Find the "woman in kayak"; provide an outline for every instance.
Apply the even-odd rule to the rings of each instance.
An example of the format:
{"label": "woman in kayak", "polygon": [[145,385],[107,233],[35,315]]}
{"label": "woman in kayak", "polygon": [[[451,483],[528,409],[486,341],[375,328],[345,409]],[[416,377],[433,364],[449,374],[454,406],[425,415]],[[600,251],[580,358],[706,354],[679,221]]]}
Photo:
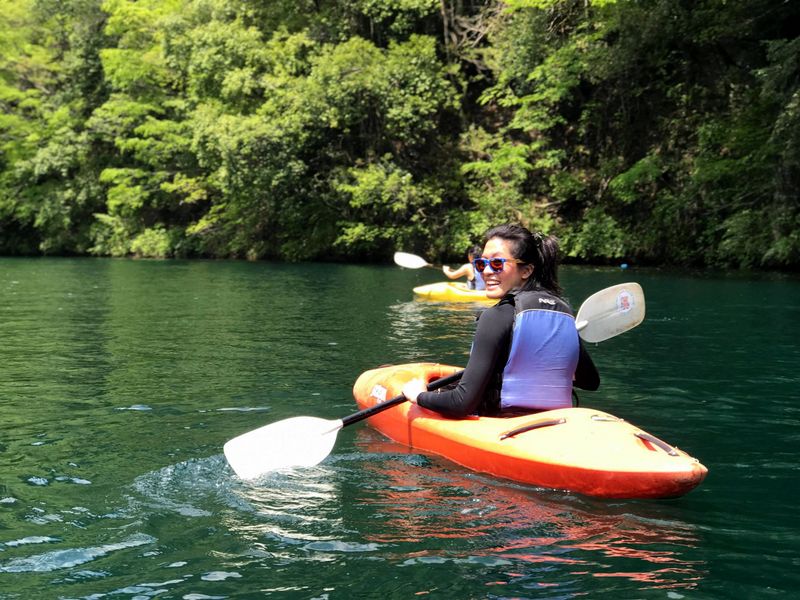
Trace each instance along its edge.
{"label": "woman in kayak", "polygon": [[467,281],[468,289],[475,290],[485,290],[485,285],[481,273],[475,271],[472,262],[475,258],[480,256],[482,249],[478,246],[471,246],[467,252],[468,262],[457,269],[453,270],[448,266],[443,266],[443,273],[450,279],[457,279],[466,275]]}
{"label": "woman in kayak", "polygon": [[563,298],[557,275],[559,246],[556,238],[532,233],[520,225],[501,225],[486,232],[482,256],[473,259],[473,268],[484,277],[487,296],[500,302],[480,314],[469,359],[460,382],[454,389],[428,392],[420,379],[410,381],[403,389],[404,396],[421,406],[450,416],[517,414],[572,406],[572,386],[595,391],[599,386],[598,372],[577,333],[571,307]]}

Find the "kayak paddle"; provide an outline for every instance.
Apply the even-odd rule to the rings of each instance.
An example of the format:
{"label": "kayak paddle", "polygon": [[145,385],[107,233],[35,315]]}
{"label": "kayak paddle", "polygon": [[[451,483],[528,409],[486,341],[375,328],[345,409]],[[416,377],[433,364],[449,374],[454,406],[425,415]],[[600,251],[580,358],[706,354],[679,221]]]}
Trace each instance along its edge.
{"label": "kayak paddle", "polygon": [[421,257],[416,255],[404,252],[395,252],[394,257],[394,262],[399,266],[411,269],[417,269],[425,267],[436,268],[440,268],[429,263]]}
{"label": "kayak paddle", "polygon": [[[318,464],[328,456],[333,448],[339,431],[345,426],[358,422],[406,401],[402,394],[386,401],[340,419],[329,420],[315,417],[302,416],[285,419],[256,429],[229,440],[223,448],[226,459],[236,474],[243,479],[252,479],[272,470],[294,467],[309,467]],[[589,342],[601,342],[636,327],[644,318],[645,301],[642,289],[636,282],[612,286],[590,296],[580,307],[575,323],[581,338]],[[427,389],[431,391],[457,381],[463,374],[462,370],[449,376],[438,379],[428,384]]]}
{"label": "kayak paddle", "polygon": [[[302,416],[285,419],[251,431],[230,440],[224,446],[224,453],[228,462],[238,476],[243,479],[251,479],[273,470],[294,467],[309,467],[318,464],[329,455],[335,443],[339,429],[360,421],[405,401],[405,396],[401,394],[384,402],[352,414],[341,419],[330,420],[314,417]],[[460,379],[464,371],[460,371],[452,375],[435,380],[426,386],[429,392]]]}
{"label": "kayak paddle", "polygon": [[576,327],[580,333],[580,337],[586,342],[595,343],[603,341],[629,330],[642,322],[645,315],[644,293],[640,285],[634,282],[630,282],[609,287],[597,292],[585,300],[579,309],[576,318]]}

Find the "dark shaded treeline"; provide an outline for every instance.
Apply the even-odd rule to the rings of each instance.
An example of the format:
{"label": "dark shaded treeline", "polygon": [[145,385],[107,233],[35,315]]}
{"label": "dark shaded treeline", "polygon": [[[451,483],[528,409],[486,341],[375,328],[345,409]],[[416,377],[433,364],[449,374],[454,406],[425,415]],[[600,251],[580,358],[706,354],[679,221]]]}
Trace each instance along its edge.
{"label": "dark shaded treeline", "polygon": [[558,235],[572,260],[796,269],[800,263],[800,3],[771,0],[616,0],[511,0],[503,3],[450,0],[286,0],[267,3],[241,0],[0,0],[0,252],[7,254],[64,254],[385,260],[395,248],[416,251],[431,259],[454,258],[489,225],[510,219]]}

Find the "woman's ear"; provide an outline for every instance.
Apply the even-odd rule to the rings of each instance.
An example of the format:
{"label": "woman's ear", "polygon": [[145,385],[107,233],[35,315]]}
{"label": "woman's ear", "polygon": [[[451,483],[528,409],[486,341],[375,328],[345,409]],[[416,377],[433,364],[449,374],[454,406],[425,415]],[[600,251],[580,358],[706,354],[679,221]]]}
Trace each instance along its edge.
{"label": "woman's ear", "polygon": [[523,280],[527,280],[528,278],[532,276],[534,269],[533,265],[527,264],[525,264],[521,270],[521,276]]}

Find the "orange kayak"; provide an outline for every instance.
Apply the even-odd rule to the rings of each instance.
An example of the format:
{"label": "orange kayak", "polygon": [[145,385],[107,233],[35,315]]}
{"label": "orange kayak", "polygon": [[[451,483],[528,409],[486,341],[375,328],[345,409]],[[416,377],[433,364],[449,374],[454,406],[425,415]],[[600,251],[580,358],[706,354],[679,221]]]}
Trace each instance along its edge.
{"label": "orange kayak", "polygon": [[[603,411],[586,408],[567,408],[513,417],[472,417],[455,420],[406,402],[369,417],[369,424],[391,439],[421,451],[437,454],[470,469],[522,483],[548,488],[568,490],[591,496],[611,498],[674,498],[685,494],[701,483],[707,474],[707,468],[696,459],[629,423]],[[430,363],[415,363],[378,368],[364,372],[354,384],[354,396],[361,410],[401,394],[403,385],[410,379],[421,378],[427,383],[459,371],[459,367]]]}

